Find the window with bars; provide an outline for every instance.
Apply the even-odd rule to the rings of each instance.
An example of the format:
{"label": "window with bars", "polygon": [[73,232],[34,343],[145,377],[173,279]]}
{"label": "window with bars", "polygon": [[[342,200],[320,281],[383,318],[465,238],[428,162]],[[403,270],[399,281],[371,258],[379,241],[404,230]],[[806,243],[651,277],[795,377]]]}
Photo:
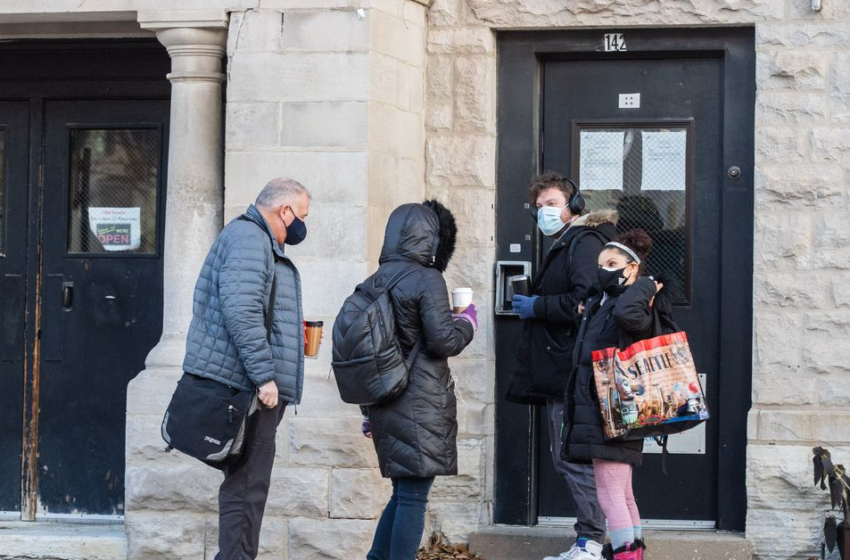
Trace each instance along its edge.
{"label": "window with bars", "polygon": [[638,228],[643,230],[652,238],[653,248],[645,263],[646,274],[669,273],[679,280],[683,297],[689,298],[689,224],[688,197],[691,180],[690,157],[692,134],[692,123],[649,123],[621,125],[601,124],[577,124],[574,133],[573,167],[589,211],[607,208],[617,209],[620,217],[617,231],[622,232]]}
{"label": "window with bars", "polygon": [[68,253],[137,254],[154,254],[157,250],[157,190],[160,161],[160,131],[156,129],[73,129],[71,133],[71,149],[68,249]]}

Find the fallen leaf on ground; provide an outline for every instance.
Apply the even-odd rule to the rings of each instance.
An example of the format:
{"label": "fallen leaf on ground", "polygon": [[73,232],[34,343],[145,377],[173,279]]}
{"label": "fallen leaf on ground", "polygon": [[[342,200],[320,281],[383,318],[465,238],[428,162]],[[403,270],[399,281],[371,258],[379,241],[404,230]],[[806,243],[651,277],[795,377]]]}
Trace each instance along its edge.
{"label": "fallen leaf on ground", "polygon": [[444,542],[441,534],[433,533],[430,538],[428,545],[420,549],[418,553],[417,560],[485,560],[481,556],[471,553],[467,543],[451,544]]}

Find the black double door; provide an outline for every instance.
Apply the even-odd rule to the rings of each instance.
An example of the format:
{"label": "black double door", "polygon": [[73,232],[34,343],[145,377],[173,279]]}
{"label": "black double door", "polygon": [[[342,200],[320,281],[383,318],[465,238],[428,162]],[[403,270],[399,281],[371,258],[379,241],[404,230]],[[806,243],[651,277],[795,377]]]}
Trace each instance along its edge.
{"label": "black double door", "polygon": [[[618,231],[641,228],[651,236],[654,247],[646,263],[649,273],[664,272],[676,278],[682,290],[674,311],[679,326],[688,333],[698,370],[702,373],[712,419],[702,428],[672,438],[665,477],[656,445],[647,444],[643,467],[635,471],[634,486],[642,517],[672,527],[743,529],[745,423],[749,402],[749,362],[752,229],[752,41],[750,32],[635,32],[622,35],[630,51],[605,53],[606,32],[560,35],[509,34],[503,37],[500,91],[499,259],[531,261],[535,270],[550,245],[522,215],[529,174],[541,170],[561,171],[579,182],[590,210],[615,209],[619,215]],[[545,411],[501,402],[497,406],[497,522],[568,524],[576,506],[551,462]],[[501,316],[497,323],[497,373],[500,396],[505,390],[514,362],[512,339],[519,335],[519,320]],[[516,456],[516,448],[527,449],[527,459]],[[525,79],[537,85],[517,87]]]}
{"label": "black double door", "polygon": [[[152,73],[167,70],[167,55],[147,43],[125,52],[102,45],[86,45],[81,50],[105,77],[96,80],[91,74],[75,85],[62,79],[64,74],[87,75],[86,59],[64,60],[67,54],[44,47],[16,46],[5,54],[21,63],[53,68],[55,73],[39,85],[13,74],[11,91],[30,99],[0,102],[0,279],[2,292],[0,366],[0,512],[27,519],[123,514],[127,383],[144,368],[144,360],[160,337],[162,317],[162,258],[168,118],[167,82],[149,88],[149,100],[135,97],[147,88],[143,75],[134,85],[122,75],[133,61]],[[61,89],[63,100],[52,97]],[[73,53],[79,45],[67,46]]]}

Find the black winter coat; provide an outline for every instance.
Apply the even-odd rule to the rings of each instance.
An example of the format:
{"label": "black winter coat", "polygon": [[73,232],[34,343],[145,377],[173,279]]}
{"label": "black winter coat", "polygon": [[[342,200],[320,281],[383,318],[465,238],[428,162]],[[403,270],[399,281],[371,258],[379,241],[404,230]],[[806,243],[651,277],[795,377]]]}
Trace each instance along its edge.
{"label": "black winter coat", "polygon": [[456,230],[452,215],[440,204],[430,203],[430,208],[422,204],[405,204],[394,210],[389,219],[378,270],[375,275],[377,285],[385,285],[395,276],[411,269],[415,270],[398,282],[391,292],[400,343],[406,358],[419,341],[420,349],[411,367],[409,385],[396,400],[384,405],[372,406],[367,408],[381,472],[384,477],[427,477],[457,474],[457,421],[456,399],[447,359],[460,353],[473,339],[473,328],[467,320],[453,320],[446,283],[442,274],[454,249]]}
{"label": "black winter coat", "polygon": [[524,321],[522,335],[518,346],[517,363],[506,397],[508,401],[524,404],[544,405],[547,399],[562,399],[571,367],[579,316],[577,309],[580,302],[586,299],[590,290],[597,282],[597,261],[604,244],[617,236],[616,224],[618,217],[615,211],[607,210],[589,214],[576,221],[551,247],[532,283],[532,294],[538,296],[534,307],[536,318]]}
{"label": "black winter coat", "polygon": [[[675,324],[669,314],[659,312],[659,323],[655,322],[656,315],[650,307],[649,302],[656,294],[656,288],[652,279],[644,277],[639,279],[618,297],[610,297],[601,305],[601,295],[595,295],[588,301],[576,344],[576,358],[566,393],[566,399],[562,453],[563,458],[571,462],[588,463],[594,458],[627,463],[638,466],[642,463],[643,440],[610,442],[605,440],[602,417],[594,382],[592,351],[615,347],[623,349],[635,342],[675,330]],[[657,295],[660,299],[666,288]],[[656,309],[670,306],[659,306],[656,301]]]}

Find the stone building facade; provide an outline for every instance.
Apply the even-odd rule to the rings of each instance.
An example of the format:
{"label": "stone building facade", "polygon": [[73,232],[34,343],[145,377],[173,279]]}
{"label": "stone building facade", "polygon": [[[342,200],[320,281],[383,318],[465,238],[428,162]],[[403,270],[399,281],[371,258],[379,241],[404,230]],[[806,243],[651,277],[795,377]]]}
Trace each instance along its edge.
{"label": "stone building facade", "polygon": [[[211,558],[215,551],[217,472],[163,451],[157,426],[180,370],[195,278],[206,250],[224,221],[240,214],[268,178],[286,174],[304,183],[314,194],[307,241],[291,251],[305,281],[305,313],[331,323],[343,298],[376,267],[386,215],[398,204],[433,196],[450,204],[460,222],[459,247],[446,281],[474,288],[482,310],[492,310],[496,233],[498,32],[506,30],[560,30],[596,28],[743,26],[756,28],[755,190],[753,403],[748,424],[746,536],[758,558],[808,558],[816,553],[826,500],[811,484],[810,448],[826,444],[838,458],[850,453],[850,372],[844,356],[850,351],[850,48],[850,3],[824,0],[821,12],[812,11],[810,0],[580,0],[188,0],[178,3],[156,0],[39,0],[0,4],[0,39],[157,37],[171,55],[173,89],[166,228],[163,336],[128,390],[125,523],[129,558]],[[283,420],[262,542],[262,558],[363,558],[389,488],[378,473],[372,444],[360,436],[357,407],[342,406],[329,375],[330,349],[326,343],[318,360],[308,362],[304,402]],[[433,489],[427,528],[458,542],[493,523],[496,364],[492,314],[484,311],[474,344],[451,365],[459,380],[460,476],[438,480]]]}

